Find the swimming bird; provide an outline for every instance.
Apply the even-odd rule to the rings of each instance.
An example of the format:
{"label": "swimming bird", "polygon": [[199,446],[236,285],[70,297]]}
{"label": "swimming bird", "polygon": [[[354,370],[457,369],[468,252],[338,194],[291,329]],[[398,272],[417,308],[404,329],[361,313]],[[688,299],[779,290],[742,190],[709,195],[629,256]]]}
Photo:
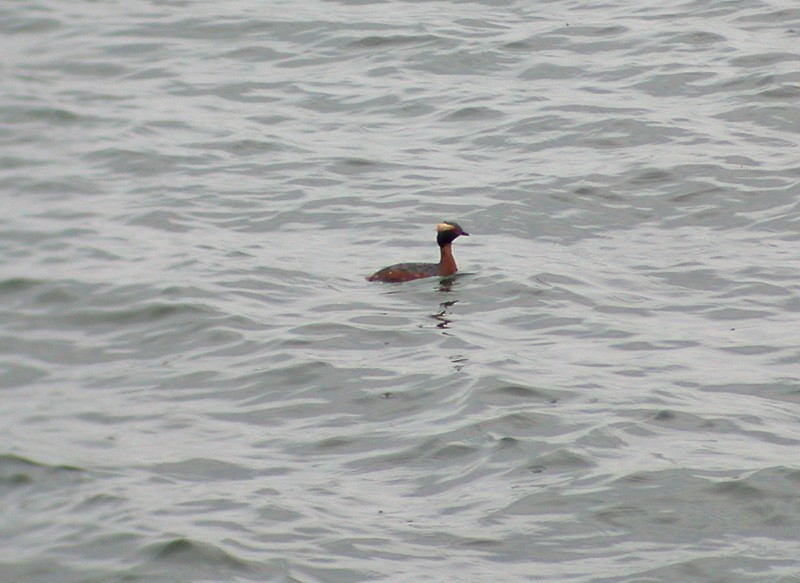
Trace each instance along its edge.
{"label": "swimming bird", "polygon": [[453,275],[458,271],[456,263],[452,253],[452,243],[459,236],[470,236],[457,223],[450,221],[445,221],[437,224],[437,243],[440,248],[440,263],[404,263],[388,266],[367,277],[368,281],[395,282],[402,282],[416,279],[439,276],[443,277]]}

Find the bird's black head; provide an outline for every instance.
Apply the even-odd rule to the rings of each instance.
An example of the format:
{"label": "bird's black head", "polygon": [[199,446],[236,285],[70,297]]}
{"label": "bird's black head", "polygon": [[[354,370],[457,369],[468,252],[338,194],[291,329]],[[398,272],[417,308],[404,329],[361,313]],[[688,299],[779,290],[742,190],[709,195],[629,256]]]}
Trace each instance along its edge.
{"label": "bird's black head", "polygon": [[437,242],[440,247],[451,243],[458,237],[462,235],[469,236],[469,234],[462,229],[457,223],[450,221],[445,221],[437,225]]}

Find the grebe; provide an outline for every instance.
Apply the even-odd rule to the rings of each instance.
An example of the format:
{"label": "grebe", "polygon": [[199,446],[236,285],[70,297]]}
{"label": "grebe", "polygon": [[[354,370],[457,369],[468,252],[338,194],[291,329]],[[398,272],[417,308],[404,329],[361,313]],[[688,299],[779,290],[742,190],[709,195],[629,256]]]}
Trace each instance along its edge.
{"label": "grebe", "polygon": [[452,243],[458,236],[469,236],[456,222],[447,221],[437,224],[437,243],[440,248],[440,263],[402,263],[383,268],[367,278],[370,281],[393,282],[403,282],[423,278],[438,276],[449,276],[457,273],[457,267],[452,252]]}

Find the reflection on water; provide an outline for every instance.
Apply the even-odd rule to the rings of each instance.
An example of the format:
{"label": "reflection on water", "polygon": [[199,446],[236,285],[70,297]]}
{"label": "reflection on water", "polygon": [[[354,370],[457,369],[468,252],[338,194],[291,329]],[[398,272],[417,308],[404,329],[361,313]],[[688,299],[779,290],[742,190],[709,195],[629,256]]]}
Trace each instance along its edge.
{"label": "reflection on water", "polygon": [[469,363],[469,359],[465,356],[460,354],[455,354],[449,356],[450,361],[452,362],[456,371],[460,371]]}
{"label": "reflection on water", "polygon": [[451,300],[439,304],[440,310],[434,314],[431,315],[432,318],[438,321],[435,327],[442,329],[447,329],[452,320],[449,319],[445,316],[449,308],[459,302],[456,300]]}

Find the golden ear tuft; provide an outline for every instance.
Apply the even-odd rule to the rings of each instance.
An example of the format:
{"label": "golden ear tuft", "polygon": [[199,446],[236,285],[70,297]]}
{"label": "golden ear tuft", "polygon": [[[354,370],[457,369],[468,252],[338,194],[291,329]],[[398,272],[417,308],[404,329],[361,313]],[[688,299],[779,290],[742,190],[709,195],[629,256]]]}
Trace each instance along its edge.
{"label": "golden ear tuft", "polygon": [[436,228],[437,232],[441,232],[454,230],[455,228],[454,226],[448,223],[444,222],[438,224]]}

